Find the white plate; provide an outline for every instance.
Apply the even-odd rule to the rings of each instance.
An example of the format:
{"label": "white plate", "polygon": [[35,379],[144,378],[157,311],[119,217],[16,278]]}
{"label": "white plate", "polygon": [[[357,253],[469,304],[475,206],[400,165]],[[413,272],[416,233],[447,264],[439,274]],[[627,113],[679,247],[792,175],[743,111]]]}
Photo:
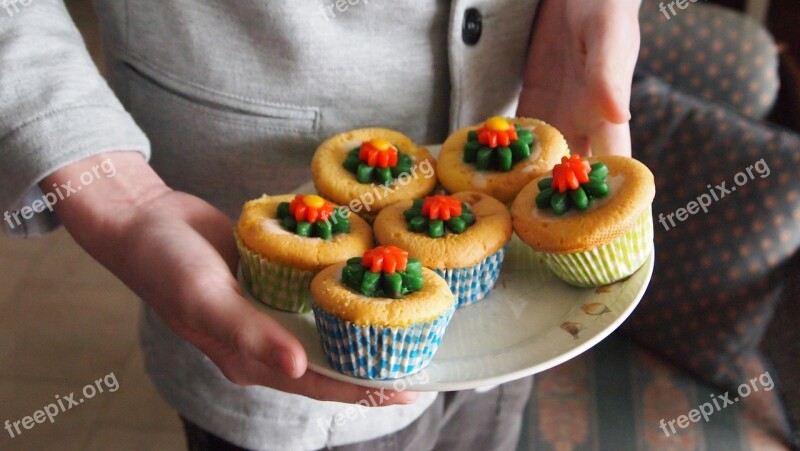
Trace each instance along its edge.
{"label": "white plate", "polygon": [[[486,298],[473,305],[457,310],[431,363],[421,372],[402,379],[376,381],[346,376],[331,368],[325,359],[317,332],[313,314],[291,314],[267,307],[248,295],[252,302],[294,334],[306,349],[309,369],[336,379],[368,387],[420,391],[445,391],[470,389],[491,386],[525,377],[546,370],[575,357],[594,346],[614,331],[630,315],[641,299],[652,276],[654,261],[652,253],[642,267],[629,278],[611,285],[594,289],[583,289],[570,286],[553,275],[537,260],[533,258],[529,248],[515,235],[509,245],[497,284]],[[296,193],[313,193],[315,187],[309,182],[297,189]],[[239,281],[243,284],[240,270]]]}

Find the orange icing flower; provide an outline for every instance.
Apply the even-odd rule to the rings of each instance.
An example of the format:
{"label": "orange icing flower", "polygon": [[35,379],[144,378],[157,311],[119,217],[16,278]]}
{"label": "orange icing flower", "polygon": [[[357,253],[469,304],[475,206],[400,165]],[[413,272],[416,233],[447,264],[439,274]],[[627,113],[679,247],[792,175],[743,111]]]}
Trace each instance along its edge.
{"label": "orange icing flower", "polygon": [[294,216],[297,221],[305,221],[312,223],[318,220],[326,220],[334,210],[333,204],[324,200],[323,198],[317,195],[297,195],[292,201],[289,206],[290,214]]}
{"label": "orange icing flower", "polygon": [[388,246],[378,246],[365,252],[362,258],[362,266],[369,268],[373,272],[383,272],[390,275],[396,271],[405,271],[408,259],[408,252],[395,246]]}
{"label": "orange icing flower", "polygon": [[591,167],[588,161],[576,154],[562,157],[560,164],[556,164],[553,168],[553,180],[551,186],[552,189],[562,193],[568,189],[575,190],[583,183],[589,182],[589,174],[591,171]]}
{"label": "orange icing flower", "polygon": [[359,153],[359,159],[371,166],[377,166],[381,168],[394,167],[397,165],[398,157],[398,152],[396,148],[387,141],[383,139],[374,139],[362,142]]}
{"label": "orange icing flower", "polygon": [[425,198],[423,202],[422,211],[423,215],[430,220],[437,220],[439,219],[447,221],[453,217],[461,216],[462,212],[462,206],[460,201],[454,197],[443,195],[433,195]]}
{"label": "orange icing flower", "polygon": [[479,143],[492,148],[499,146],[508,146],[513,141],[518,139],[517,133],[515,128],[507,119],[496,116],[490,118],[484,122],[483,126],[477,130],[477,134]]}

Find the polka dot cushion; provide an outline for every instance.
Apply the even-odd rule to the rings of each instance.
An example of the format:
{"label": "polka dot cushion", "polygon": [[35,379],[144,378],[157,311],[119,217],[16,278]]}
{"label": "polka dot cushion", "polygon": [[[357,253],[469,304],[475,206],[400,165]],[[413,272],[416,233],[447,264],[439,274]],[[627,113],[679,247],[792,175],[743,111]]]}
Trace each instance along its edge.
{"label": "polka dot cushion", "polygon": [[739,384],[743,356],[758,344],[769,321],[781,287],[777,268],[797,251],[800,244],[800,137],[788,131],[746,119],[729,109],[677,91],[656,78],[647,77],[635,81],[632,98],[632,135],[634,154],[655,173],[657,192],[653,207],[655,226],[656,264],[651,284],[641,304],[623,327],[639,341],[661,351],[667,357],[716,383],[726,385]]}
{"label": "polka dot cushion", "polygon": [[778,59],[776,46],[770,35],[757,23],[750,18],[727,8],[698,2],[686,2],[687,7],[683,10],[673,3],[674,16],[668,6],[671,1],[655,0],[644,0],[640,12],[640,26],[642,38],[638,70],[658,76],[667,83],[686,93],[728,105],[747,117],[760,118],[765,116],[775,101],[779,85],[777,73]]}

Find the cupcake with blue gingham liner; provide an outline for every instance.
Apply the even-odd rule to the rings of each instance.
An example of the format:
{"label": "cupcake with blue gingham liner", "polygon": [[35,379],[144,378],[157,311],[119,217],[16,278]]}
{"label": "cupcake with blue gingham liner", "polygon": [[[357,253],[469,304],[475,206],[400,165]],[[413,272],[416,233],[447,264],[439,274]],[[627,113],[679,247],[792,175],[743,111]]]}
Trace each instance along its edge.
{"label": "cupcake with blue gingham liner", "polygon": [[290,312],[309,312],[311,308],[309,287],[312,279],[319,271],[330,265],[361,254],[373,245],[371,229],[363,219],[315,195],[289,195],[265,196],[245,203],[235,230],[235,236],[240,256],[240,265],[247,289],[257,300],[271,307]]}
{"label": "cupcake with blue gingham liner", "polygon": [[377,243],[385,245],[394,245],[404,248],[421,260],[423,265],[433,270],[444,278],[457,298],[460,307],[472,304],[484,298],[495,285],[501,269],[505,248],[512,235],[512,221],[508,210],[501,202],[486,194],[478,192],[460,192],[450,196],[436,195],[413,201],[398,202],[382,210],[374,222],[374,231]]}
{"label": "cupcake with blue gingham liner", "polygon": [[514,229],[522,241],[529,245],[555,275],[570,284],[581,287],[595,287],[613,283],[631,275],[643,265],[653,250],[653,225],[651,207],[655,194],[654,176],[645,165],[632,158],[617,156],[601,156],[585,159],[577,155],[563,158],[551,172],[524,187],[513,203],[511,211],[513,218]]}
{"label": "cupcake with blue gingham liner", "polygon": [[362,257],[351,258],[345,263],[333,265],[323,270],[311,282],[311,292],[314,300],[313,311],[324,354],[330,365],[339,372],[354,377],[377,380],[401,378],[421,370],[427,366],[438,348],[447,326],[456,308],[456,302],[446,282],[431,270],[424,268],[419,260],[408,257],[408,252],[393,246],[379,246],[364,253]]}

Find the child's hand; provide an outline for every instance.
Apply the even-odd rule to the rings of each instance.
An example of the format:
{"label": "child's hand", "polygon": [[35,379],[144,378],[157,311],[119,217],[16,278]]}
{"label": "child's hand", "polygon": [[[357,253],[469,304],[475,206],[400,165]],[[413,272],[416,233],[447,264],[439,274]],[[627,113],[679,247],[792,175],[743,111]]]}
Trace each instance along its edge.
{"label": "child's hand", "polygon": [[536,21],[527,63],[523,87],[517,115],[540,118],[556,127],[564,134],[572,151],[581,154],[618,154],[630,156],[629,105],[632,78],[640,43],[638,16],[640,0],[543,0]]}
{"label": "child's hand", "polygon": [[[57,214],[78,243],[144,300],[177,334],[191,343],[210,358],[228,379],[240,385],[260,385],[316,399],[355,403],[368,396],[364,387],[337,381],[307,370],[306,354],[298,340],[273,319],[261,312],[243,298],[233,272],[237,266],[238,256],[233,237],[233,223],[223,213],[199,198],[168,189],[138,153],[120,152],[90,158],[68,166],[45,178],[41,184],[43,189],[78,179],[80,174],[105,158],[112,160],[116,169],[115,177],[101,180],[56,205]],[[415,392],[393,393],[382,405],[411,402],[416,398]]]}

